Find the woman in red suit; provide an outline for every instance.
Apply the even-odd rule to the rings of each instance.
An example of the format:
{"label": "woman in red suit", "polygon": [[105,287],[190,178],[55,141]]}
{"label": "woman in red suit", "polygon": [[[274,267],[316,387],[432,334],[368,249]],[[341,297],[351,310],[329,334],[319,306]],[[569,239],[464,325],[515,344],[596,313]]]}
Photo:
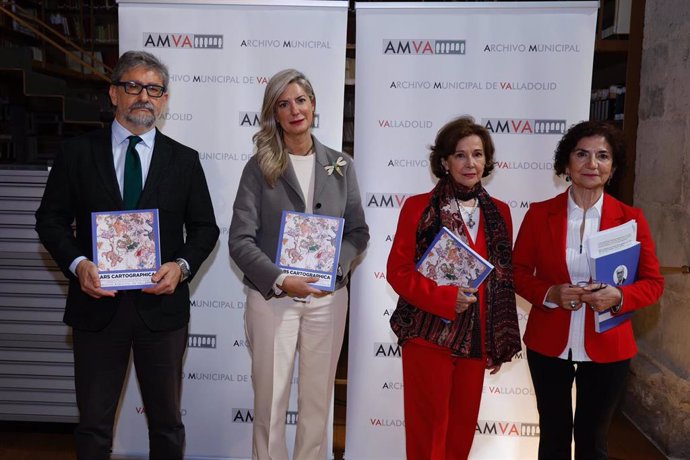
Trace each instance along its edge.
{"label": "woman in red suit", "polygon": [[[505,203],[490,197],[480,182],[494,168],[494,147],[488,131],[466,116],[447,123],[438,133],[430,157],[432,171],[440,180],[431,192],[409,197],[402,208],[387,266],[387,280],[400,297],[390,323],[402,347],[407,460],[463,460],[468,457],[475,432],[485,370],[495,373],[521,349],[515,302],[511,260],[512,224],[509,208]],[[443,226],[449,228],[494,265],[494,269],[478,290],[465,287],[441,285],[419,273],[414,267]]]}
{"label": "woman in red suit", "polygon": [[[602,333],[595,332],[594,313],[610,310],[614,315],[639,309],[656,302],[662,294],[663,283],[648,224],[641,210],[625,205],[603,191],[616,169],[620,170],[626,153],[621,131],[606,122],[585,121],[570,128],[559,143],[555,153],[554,168],[557,175],[564,175],[572,184],[567,191],[549,200],[531,205],[519,231],[513,256],[515,282],[518,293],[532,304],[524,340],[540,417],[539,459],[558,460],[571,458],[571,442],[574,434],[576,460],[607,460],[607,439],[610,422],[623,389],[631,358],[637,351],[630,320]],[[636,282],[625,286],[592,284],[583,242],[593,233],[625,223],[633,219],[637,221],[637,240],[642,244]],[[577,389],[576,410],[573,418],[571,394],[574,380]],[[584,282],[585,287],[577,287],[578,282]]]}

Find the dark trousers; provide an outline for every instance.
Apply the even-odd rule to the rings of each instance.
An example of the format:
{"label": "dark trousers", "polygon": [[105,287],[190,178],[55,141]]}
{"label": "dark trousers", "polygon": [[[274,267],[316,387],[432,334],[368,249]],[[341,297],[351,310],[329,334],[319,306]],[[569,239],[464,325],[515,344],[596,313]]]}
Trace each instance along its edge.
{"label": "dark trousers", "polygon": [[[625,386],[630,360],[608,363],[578,362],[545,356],[528,349],[527,354],[530,372],[535,391],[540,420],[539,460],[571,460],[571,443],[574,434],[576,460],[608,460],[607,445],[609,427],[616,408]],[[574,419],[572,411],[572,390],[573,380],[576,386],[576,407]]]}
{"label": "dark trousers", "polygon": [[148,422],[150,459],[183,459],[185,432],[180,413],[180,401],[183,357],[187,340],[187,327],[172,331],[154,332],[147,328],[136,311],[131,294],[121,291],[118,309],[112,321],[105,329],[95,332],[73,329],[76,397],[80,415],[79,423],[75,431],[77,458],[87,460],[109,459],[111,453],[114,420],[129,361],[131,351]]}

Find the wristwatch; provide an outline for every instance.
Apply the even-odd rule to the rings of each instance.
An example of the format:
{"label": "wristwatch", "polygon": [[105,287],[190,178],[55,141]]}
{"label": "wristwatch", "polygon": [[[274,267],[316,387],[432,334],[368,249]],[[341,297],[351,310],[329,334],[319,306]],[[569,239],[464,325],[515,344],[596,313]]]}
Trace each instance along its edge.
{"label": "wristwatch", "polygon": [[175,260],[175,262],[179,267],[181,271],[181,277],[180,282],[182,282],[186,280],[191,274],[188,264],[184,259],[179,258]]}

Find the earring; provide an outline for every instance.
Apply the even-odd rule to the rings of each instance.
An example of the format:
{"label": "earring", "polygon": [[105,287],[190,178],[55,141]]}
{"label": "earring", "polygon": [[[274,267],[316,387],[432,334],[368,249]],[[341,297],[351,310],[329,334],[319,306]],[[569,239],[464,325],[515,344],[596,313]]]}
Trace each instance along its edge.
{"label": "earring", "polygon": [[565,178],[566,182],[571,182],[571,178],[570,175],[566,175]]}
{"label": "earring", "polygon": [[449,170],[447,169],[445,169],[445,174],[448,175],[449,174]]}

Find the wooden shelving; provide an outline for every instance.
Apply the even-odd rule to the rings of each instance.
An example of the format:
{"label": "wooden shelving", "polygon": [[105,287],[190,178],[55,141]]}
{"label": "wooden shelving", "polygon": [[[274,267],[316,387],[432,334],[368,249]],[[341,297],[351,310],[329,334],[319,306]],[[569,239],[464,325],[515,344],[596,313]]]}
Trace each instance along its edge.
{"label": "wooden shelving", "polygon": [[[47,0],[38,2],[30,1],[16,2],[2,3],[2,7],[28,23],[28,27],[7,15],[0,13],[0,29],[3,33],[0,46],[20,47],[27,46],[34,49],[34,59],[44,63],[46,69],[65,67],[89,75],[93,70],[67,57],[66,51],[59,51],[55,44],[89,62],[97,63],[96,68],[107,73],[108,67],[112,67],[118,58],[118,23],[117,10],[114,0],[97,1],[93,0]],[[30,30],[32,28],[45,34],[45,38]],[[99,62],[105,63],[104,67]]]}
{"label": "wooden shelving", "polygon": [[61,140],[85,132],[112,119],[107,91],[110,72],[118,57],[118,15],[115,0],[21,0],[0,2],[0,50],[4,53],[0,65],[4,76],[0,83],[0,165],[44,165],[50,162]]}
{"label": "wooden shelving", "polygon": [[634,0],[631,4],[630,28],[629,34],[610,38],[602,38],[602,5],[599,12],[595,49],[592,90],[605,89],[615,85],[625,87],[625,102],[621,120],[617,121],[622,125],[626,141],[626,169],[615,175],[609,190],[615,196],[628,204],[632,204],[634,184],[640,84],[640,73],[645,6],[645,0]]}

